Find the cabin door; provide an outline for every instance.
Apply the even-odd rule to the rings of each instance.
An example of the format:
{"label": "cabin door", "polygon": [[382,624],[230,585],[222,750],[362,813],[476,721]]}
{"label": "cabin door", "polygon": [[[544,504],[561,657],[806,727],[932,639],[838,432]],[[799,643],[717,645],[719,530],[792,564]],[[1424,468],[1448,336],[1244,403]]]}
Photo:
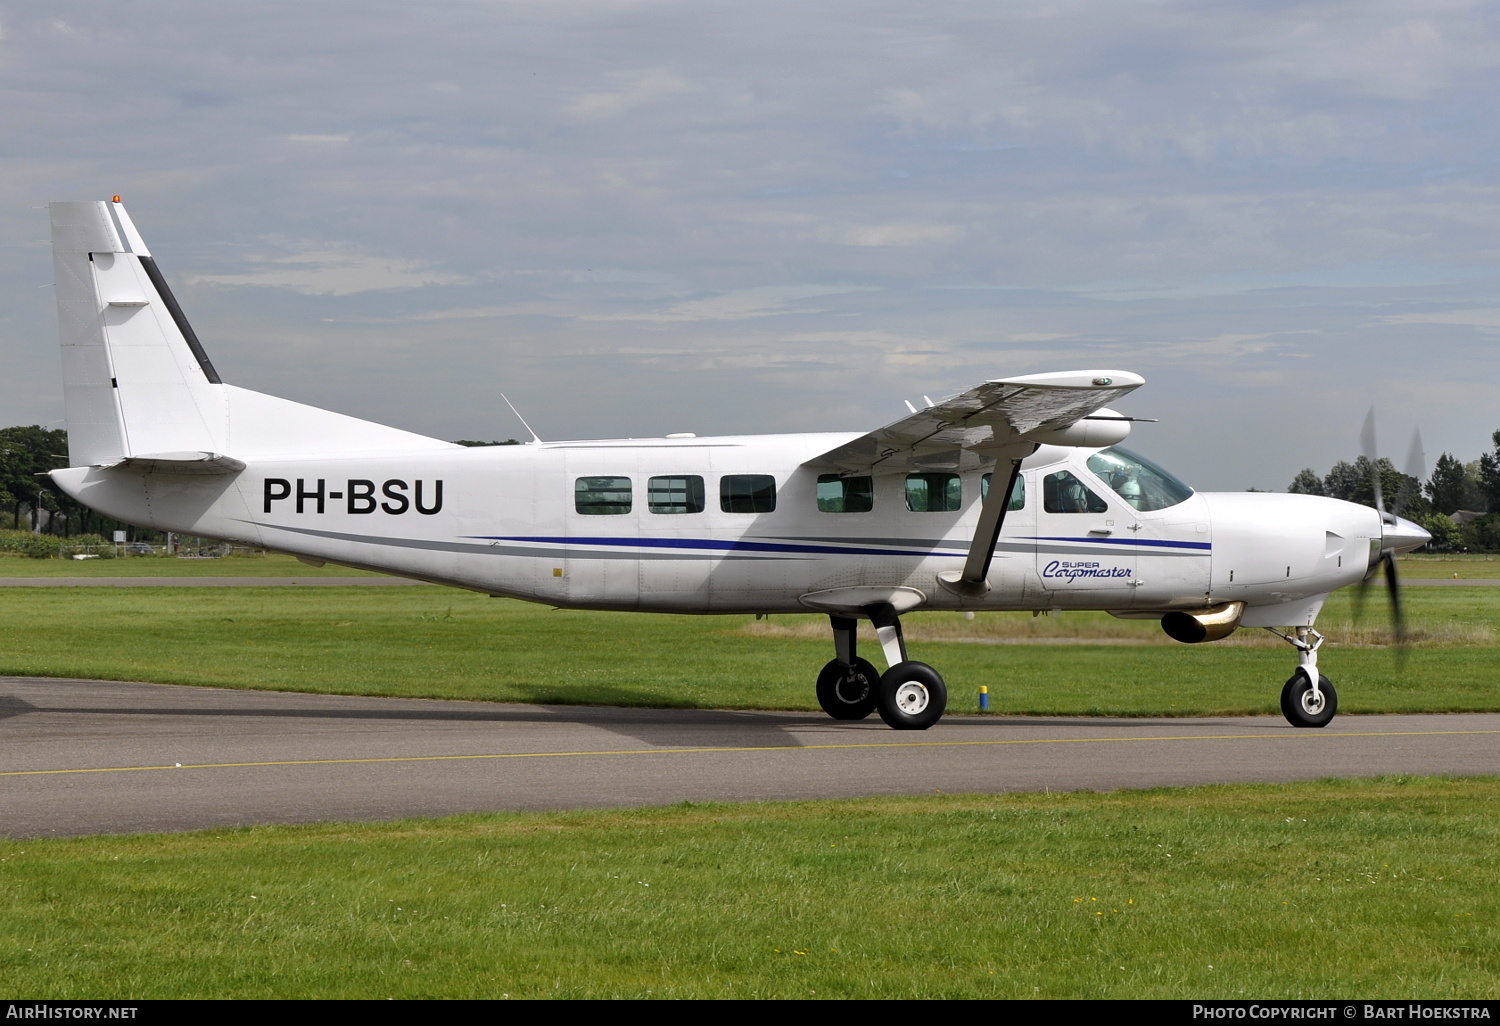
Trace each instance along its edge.
{"label": "cabin door", "polygon": [[1126,608],[1133,602],[1137,557],[1134,542],[1136,513],[1068,469],[1040,473],[1036,539],[1036,566],[1045,597],[1059,607]]}

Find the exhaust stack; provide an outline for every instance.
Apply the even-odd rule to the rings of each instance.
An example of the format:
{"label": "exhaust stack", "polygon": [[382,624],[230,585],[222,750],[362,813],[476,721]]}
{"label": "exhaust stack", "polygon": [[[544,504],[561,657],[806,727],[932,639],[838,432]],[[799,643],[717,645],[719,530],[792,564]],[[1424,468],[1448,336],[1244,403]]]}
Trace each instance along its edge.
{"label": "exhaust stack", "polygon": [[1235,601],[1194,613],[1183,611],[1171,611],[1161,617],[1162,629],[1176,641],[1189,644],[1221,640],[1229,636],[1238,628],[1245,606],[1245,602]]}

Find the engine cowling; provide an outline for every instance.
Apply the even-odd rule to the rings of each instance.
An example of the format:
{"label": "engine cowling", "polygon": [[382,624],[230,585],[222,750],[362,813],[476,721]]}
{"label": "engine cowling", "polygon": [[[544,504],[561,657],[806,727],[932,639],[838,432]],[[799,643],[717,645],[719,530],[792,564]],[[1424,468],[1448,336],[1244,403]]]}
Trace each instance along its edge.
{"label": "engine cowling", "polygon": [[1100,448],[1119,444],[1129,437],[1132,422],[1114,410],[1100,409],[1093,414],[1060,428],[1040,429],[1029,432],[1021,437],[1028,440],[1044,444],[1090,448]]}

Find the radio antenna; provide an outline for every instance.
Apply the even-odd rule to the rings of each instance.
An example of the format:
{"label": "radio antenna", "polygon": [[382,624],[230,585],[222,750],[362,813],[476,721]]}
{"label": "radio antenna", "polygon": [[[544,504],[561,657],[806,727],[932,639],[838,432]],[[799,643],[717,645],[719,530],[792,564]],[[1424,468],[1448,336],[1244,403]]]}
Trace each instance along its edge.
{"label": "radio antenna", "polygon": [[531,435],[534,444],[543,444],[540,438],[525,420],[516,408],[502,392],[501,395],[502,399],[525,428]]}

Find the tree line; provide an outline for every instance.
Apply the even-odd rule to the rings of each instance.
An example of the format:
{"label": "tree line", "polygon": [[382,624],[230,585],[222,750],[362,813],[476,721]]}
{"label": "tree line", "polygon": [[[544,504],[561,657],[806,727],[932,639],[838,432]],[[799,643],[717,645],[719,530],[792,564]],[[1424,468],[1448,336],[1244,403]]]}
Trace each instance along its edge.
{"label": "tree line", "polygon": [[100,514],[73,499],[58,489],[47,475],[50,470],[68,467],[66,431],[33,425],[0,428],[0,527],[65,537],[87,534],[111,537],[114,530],[126,530],[130,541],[142,540],[157,533],[142,531]]}
{"label": "tree line", "polygon": [[1386,508],[1424,527],[1434,538],[1427,548],[1436,551],[1500,552],[1500,429],[1491,434],[1492,449],[1466,464],[1445,451],[1437,459],[1431,476],[1425,483],[1396,469],[1389,459],[1381,457],[1372,464],[1364,455],[1352,462],[1340,461],[1322,478],[1310,467],[1299,472],[1288,488],[1288,492],[1329,496],[1374,507],[1374,477],[1378,473]]}

